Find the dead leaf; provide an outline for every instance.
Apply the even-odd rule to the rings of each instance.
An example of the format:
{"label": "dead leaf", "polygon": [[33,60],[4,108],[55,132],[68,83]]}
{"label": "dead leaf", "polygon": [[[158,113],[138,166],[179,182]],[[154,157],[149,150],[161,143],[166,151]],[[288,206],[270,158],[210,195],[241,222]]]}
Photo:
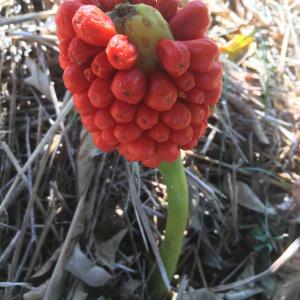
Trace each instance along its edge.
{"label": "dead leaf", "polygon": [[300,208],[300,179],[299,179],[295,181],[292,186],[292,197],[293,197],[297,207]]}
{"label": "dead leaf", "polygon": [[89,259],[86,256],[81,250],[79,244],[76,245],[72,254],[67,261],[64,268],[73,275],[83,281],[88,285],[94,287],[99,287],[105,285],[112,277],[105,269],[97,265]]}
{"label": "dead leaf", "polygon": [[97,260],[100,264],[108,266],[112,269],[114,269],[115,259],[116,253],[122,240],[127,232],[127,229],[124,229],[120,231],[110,239],[106,241],[100,243],[96,241],[96,250],[95,255],[97,259]]}
{"label": "dead leaf", "polygon": [[142,284],[141,281],[137,280],[130,280],[123,282],[120,288],[120,290],[119,292],[121,297],[127,299],[129,299],[141,285]]}
{"label": "dead leaf", "polygon": [[256,288],[246,289],[239,291],[230,291],[225,294],[224,295],[224,299],[229,300],[241,300],[250,299],[250,297],[254,296],[263,292],[263,289],[259,287]]}
{"label": "dead leaf", "polygon": [[199,299],[204,300],[219,300],[223,299],[219,297],[207,289],[202,289],[194,290],[191,287],[187,293],[182,295],[183,296],[175,300],[195,300]]}
{"label": "dead leaf", "polygon": [[50,100],[52,98],[51,96],[50,83],[51,85],[49,78],[44,70],[38,64],[36,61],[28,57],[25,58],[25,63],[27,66],[29,70],[31,75],[29,77],[25,78],[25,82],[28,84],[33,86],[43,94],[47,97],[46,98]]}
{"label": "dead leaf", "polygon": [[42,300],[44,296],[48,285],[48,281],[46,281],[46,282],[34,289],[24,294],[23,297],[24,300]]}

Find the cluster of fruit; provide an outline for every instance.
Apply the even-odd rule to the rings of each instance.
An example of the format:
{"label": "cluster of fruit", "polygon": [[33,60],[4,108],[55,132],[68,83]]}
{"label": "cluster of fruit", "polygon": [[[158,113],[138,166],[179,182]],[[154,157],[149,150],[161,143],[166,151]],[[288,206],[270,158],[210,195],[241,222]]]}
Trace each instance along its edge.
{"label": "cluster of fruit", "polygon": [[[216,104],[220,96],[222,87],[222,69],[219,59],[219,51],[217,45],[205,35],[209,24],[208,8],[200,1],[192,1],[183,8],[178,9],[178,0],[146,1],[132,0],[131,3],[143,3],[156,7],[165,18],[174,38],[160,38],[155,49],[159,64],[154,70],[146,70],[141,66],[139,58],[142,54],[137,46],[127,35],[117,31],[115,24],[106,12],[112,10],[116,4],[127,1],[113,0],[70,0],[62,3],[56,15],[57,33],[59,40],[60,55],[59,62],[64,71],[63,79],[66,87],[73,95],[75,109],[80,113],[83,126],[91,133],[96,146],[106,153],[115,149],[129,161],[141,161],[145,166],[156,167],[163,161],[172,162],[178,158],[180,149],[193,149],[205,132],[210,111],[210,107]],[[145,47],[148,48],[149,35],[143,42]]]}

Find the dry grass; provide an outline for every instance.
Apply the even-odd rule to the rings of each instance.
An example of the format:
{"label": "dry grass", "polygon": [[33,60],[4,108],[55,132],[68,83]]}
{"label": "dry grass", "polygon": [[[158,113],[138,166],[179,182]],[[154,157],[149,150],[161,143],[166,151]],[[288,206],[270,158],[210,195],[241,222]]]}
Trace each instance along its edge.
{"label": "dry grass", "polygon": [[[51,2],[1,0],[0,5],[0,74],[1,81],[0,117],[0,299],[7,299],[132,299],[148,299],[147,283],[150,262],[158,259],[156,242],[161,238],[165,217],[165,188],[156,170],[145,169],[137,164],[129,164],[115,153],[107,155],[99,152],[92,146],[90,139],[81,128],[77,114],[73,110],[70,95],[65,91],[57,61],[57,45],[53,16],[56,6]],[[190,190],[190,220],[178,272],[171,283],[174,299],[300,299],[299,254],[300,190],[299,186],[300,96],[300,1],[255,1],[237,0],[226,2],[215,0],[209,2],[213,17],[212,36],[223,48],[224,90],[221,101],[212,117],[207,135],[193,152],[183,153]]]}

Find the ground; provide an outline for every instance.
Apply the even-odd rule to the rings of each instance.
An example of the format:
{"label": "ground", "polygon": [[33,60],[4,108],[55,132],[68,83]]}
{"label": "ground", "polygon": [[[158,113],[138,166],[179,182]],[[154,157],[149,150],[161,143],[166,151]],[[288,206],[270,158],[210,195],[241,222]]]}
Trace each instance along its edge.
{"label": "ground", "polygon": [[[62,72],[58,66],[58,50],[53,17],[58,6],[51,1],[25,1],[1,0],[0,5],[0,83],[0,299],[139,299],[148,299],[147,281],[154,261],[153,250],[158,244],[150,242],[152,236],[157,243],[162,239],[166,209],[166,192],[162,179],[156,169],[147,169],[136,163],[129,163],[115,153],[104,154],[94,148],[88,135],[82,129],[78,115],[73,109],[70,94],[66,91],[62,82]],[[299,229],[300,215],[299,147],[300,133],[300,4],[297,0],[263,1],[234,0],[230,1],[213,0],[208,2],[212,16],[210,35],[221,46],[224,71],[224,88],[221,100],[211,118],[207,133],[195,150],[182,153],[190,191],[190,216],[183,249],[176,275],[171,283],[172,291],[169,296],[175,299],[282,299],[291,300],[300,298],[300,251]]]}

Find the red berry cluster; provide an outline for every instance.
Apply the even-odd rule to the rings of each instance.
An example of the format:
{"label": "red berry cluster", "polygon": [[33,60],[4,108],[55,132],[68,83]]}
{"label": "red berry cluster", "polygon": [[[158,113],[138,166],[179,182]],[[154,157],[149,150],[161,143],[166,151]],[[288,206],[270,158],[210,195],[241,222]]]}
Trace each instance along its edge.
{"label": "red berry cluster", "polygon": [[112,9],[116,4],[127,1],[113,0],[70,0],[62,3],[56,15],[57,33],[59,40],[60,55],[59,59],[60,65],[64,70],[63,80],[67,89],[73,94],[74,106],[81,116],[82,124],[92,135],[95,145],[106,152],[116,149],[130,161],[141,161],[145,166],[156,167],[163,161],[172,162],[178,158],[180,149],[191,149],[196,146],[198,141],[205,133],[211,105],[216,104],[220,96],[222,87],[222,69],[219,59],[219,51],[217,45],[205,35],[209,24],[208,8],[200,1],[191,2],[181,9],[178,8],[178,0],[131,0],[132,3],[145,3],[156,7],[168,21],[176,41],[161,39],[157,46],[157,53],[162,67],[147,75],[137,67],[138,51],[125,35],[118,34],[112,21],[105,12]]}

